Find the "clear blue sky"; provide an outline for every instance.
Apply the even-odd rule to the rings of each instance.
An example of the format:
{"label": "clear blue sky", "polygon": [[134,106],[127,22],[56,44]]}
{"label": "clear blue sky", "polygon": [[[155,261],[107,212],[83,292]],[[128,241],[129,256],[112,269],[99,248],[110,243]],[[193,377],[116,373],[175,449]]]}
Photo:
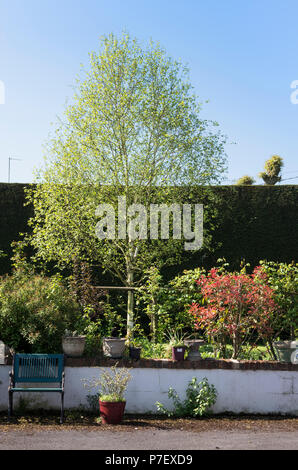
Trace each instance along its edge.
{"label": "clear blue sky", "polygon": [[[67,98],[72,99],[75,76],[80,72],[80,64],[88,65],[88,52],[98,49],[100,35],[112,33],[120,34],[124,29],[142,41],[152,38],[164,46],[168,54],[185,62],[190,68],[191,80],[201,100],[211,100],[204,107],[203,117],[217,120],[232,143],[226,146],[229,162],[228,183],[246,174],[256,177],[271,154],[281,154],[285,163],[283,178],[298,177],[297,139],[298,121],[298,106],[291,103],[291,82],[298,79],[298,1],[286,0],[67,0],[0,0],[0,80],[5,84],[6,100],[0,107],[0,181],[7,181],[8,156],[23,159],[11,162],[11,182],[31,182],[33,168],[42,164],[43,146],[57,116],[61,116]],[[297,184],[298,178],[286,182]]]}

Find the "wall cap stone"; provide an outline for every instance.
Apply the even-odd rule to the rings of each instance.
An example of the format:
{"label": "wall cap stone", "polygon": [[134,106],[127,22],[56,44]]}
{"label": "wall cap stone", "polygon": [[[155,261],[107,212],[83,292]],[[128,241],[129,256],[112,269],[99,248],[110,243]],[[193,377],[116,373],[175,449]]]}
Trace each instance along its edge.
{"label": "wall cap stone", "polygon": [[[258,370],[279,371],[298,371],[298,364],[274,361],[256,361],[244,360],[218,359],[208,358],[195,361],[183,360],[185,361],[174,361],[170,359],[146,359],[134,360],[126,358],[116,359],[101,356],[89,357],[65,357],[65,367],[110,367],[116,365],[119,367],[136,368],[181,369],[206,370],[214,369],[227,370],[237,370],[254,371]],[[5,365],[12,365],[12,359],[9,355]]]}
{"label": "wall cap stone", "polygon": [[83,358],[66,357],[65,365],[68,367],[110,367],[116,364],[118,367],[139,368],[149,368],[172,369],[213,369],[236,370],[255,370],[286,371],[298,371],[298,364],[289,363],[274,361],[254,361],[244,360],[216,359],[211,358],[194,361],[174,361],[170,359],[147,359],[133,360],[125,358],[119,359],[113,359],[105,357],[81,357]]}

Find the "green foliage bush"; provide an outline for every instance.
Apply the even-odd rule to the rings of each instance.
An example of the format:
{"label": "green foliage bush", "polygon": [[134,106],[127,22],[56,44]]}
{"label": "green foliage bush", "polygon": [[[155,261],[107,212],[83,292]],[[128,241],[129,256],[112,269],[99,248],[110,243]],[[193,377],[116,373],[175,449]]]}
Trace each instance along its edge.
{"label": "green foliage bush", "polygon": [[211,406],[216,402],[217,396],[217,392],[214,385],[208,383],[208,379],[204,378],[201,382],[198,383],[197,378],[193,377],[189,383],[186,392],[186,398],[182,402],[176,391],[171,387],[169,388],[168,397],[173,400],[174,409],[172,410],[167,409],[164,405],[157,401],[156,404],[158,411],[170,417],[195,417],[193,418],[201,417],[207,414]]}
{"label": "green foliage bush", "polygon": [[[189,306],[194,302],[202,301],[202,295],[199,290],[196,281],[204,270],[201,268],[196,268],[192,270],[186,270],[165,284],[156,268],[150,271],[146,282],[139,291],[139,296],[137,302],[144,306],[144,310],[150,318],[151,338],[156,342],[162,342],[165,338],[168,331],[186,329],[191,333],[193,329],[193,321],[189,313]],[[154,324],[154,330],[152,330],[152,324]]]}
{"label": "green foliage bush", "polygon": [[135,340],[135,344],[137,347],[141,347],[141,356],[142,358],[146,358],[165,359],[165,358],[170,359],[171,357],[171,352],[168,344],[164,342],[158,343],[154,343],[149,339],[145,337],[139,337]]}
{"label": "green foliage bush", "polygon": [[47,277],[42,274],[33,273],[32,270],[18,268],[11,275],[0,278],[0,337],[3,341],[17,352],[40,353],[56,353],[61,352],[61,339],[66,329],[75,330],[77,322],[81,320],[81,309],[77,303],[64,285],[60,276]]}
{"label": "green foliage bush", "polygon": [[117,367],[118,362],[116,364],[109,369],[110,370],[101,369],[101,373],[99,377],[94,377],[90,379],[82,379],[83,386],[88,389],[89,393],[94,387],[98,391],[101,401],[126,401],[124,396],[128,383],[132,377],[130,371],[131,369],[123,367]]}
{"label": "green foliage bush", "polygon": [[298,263],[280,263],[264,261],[260,261],[260,263],[267,276],[267,282],[274,291],[275,300],[279,306],[279,312],[271,320],[272,326],[277,336],[283,336],[287,339],[290,338],[294,340],[298,333]]}
{"label": "green foliage bush", "polygon": [[105,292],[95,287],[90,267],[87,263],[79,262],[75,262],[72,275],[68,278],[68,289],[82,309],[82,318],[77,326],[81,332],[86,336],[85,354],[91,356],[99,353],[101,349],[102,344],[101,337],[110,336],[116,325],[121,332],[124,326],[122,318],[110,304],[107,300],[107,296]]}
{"label": "green foliage bush", "polygon": [[177,276],[167,284],[168,289],[164,291],[163,299],[161,310],[164,316],[163,326],[164,330],[169,329],[173,329],[173,327],[177,330],[188,329],[190,333],[193,328],[193,321],[189,314],[189,306],[194,302],[202,302],[202,295],[196,281],[205,270],[199,267],[192,270],[184,270],[183,273]]}

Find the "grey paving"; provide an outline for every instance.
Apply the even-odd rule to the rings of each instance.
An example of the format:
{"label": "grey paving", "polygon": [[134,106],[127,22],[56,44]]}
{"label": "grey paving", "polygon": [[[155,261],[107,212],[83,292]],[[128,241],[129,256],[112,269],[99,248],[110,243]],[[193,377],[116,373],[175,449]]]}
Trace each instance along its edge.
{"label": "grey paving", "polygon": [[178,430],[134,430],[129,432],[97,431],[66,430],[56,431],[52,430],[35,432],[31,430],[0,432],[0,450],[128,450],[207,450],[211,449],[226,450],[250,449],[263,450],[298,450],[298,432],[276,432],[270,433],[266,432],[244,431],[232,432],[214,431],[197,433],[193,432],[182,432]]}

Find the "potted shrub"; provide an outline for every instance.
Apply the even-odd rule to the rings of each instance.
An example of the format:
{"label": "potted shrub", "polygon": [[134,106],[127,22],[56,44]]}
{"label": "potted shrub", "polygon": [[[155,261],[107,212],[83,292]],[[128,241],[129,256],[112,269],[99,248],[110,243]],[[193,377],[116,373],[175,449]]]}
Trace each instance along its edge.
{"label": "potted shrub", "polygon": [[76,331],[65,330],[65,334],[62,338],[62,347],[63,351],[67,356],[78,357],[82,356],[85,348],[85,343],[86,337],[85,335],[81,335]]}
{"label": "potted shrub", "polygon": [[183,361],[184,359],[186,348],[187,347],[183,344],[176,344],[172,346],[172,360],[179,361]]}
{"label": "potted shrub", "polygon": [[128,345],[129,351],[129,358],[131,359],[138,360],[140,359],[141,349],[134,340],[130,340]]}
{"label": "potted shrub", "polygon": [[128,368],[118,368],[116,363],[110,370],[102,369],[102,372],[99,378],[94,378],[90,380],[84,380],[84,386],[88,388],[89,390],[95,387],[99,392],[99,407],[101,420],[103,424],[118,424],[122,421],[126,403],[124,395],[128,383],[131,378],[131,375]]}
{"label": "potted shrub", "polygon": [[174,331],[169,334],[169,344],[171,348],[172,352],[172,360],[179,361],[183,361],[185,356],[186,346],[184,342],[185,335],[184,335],[178,331]]}

